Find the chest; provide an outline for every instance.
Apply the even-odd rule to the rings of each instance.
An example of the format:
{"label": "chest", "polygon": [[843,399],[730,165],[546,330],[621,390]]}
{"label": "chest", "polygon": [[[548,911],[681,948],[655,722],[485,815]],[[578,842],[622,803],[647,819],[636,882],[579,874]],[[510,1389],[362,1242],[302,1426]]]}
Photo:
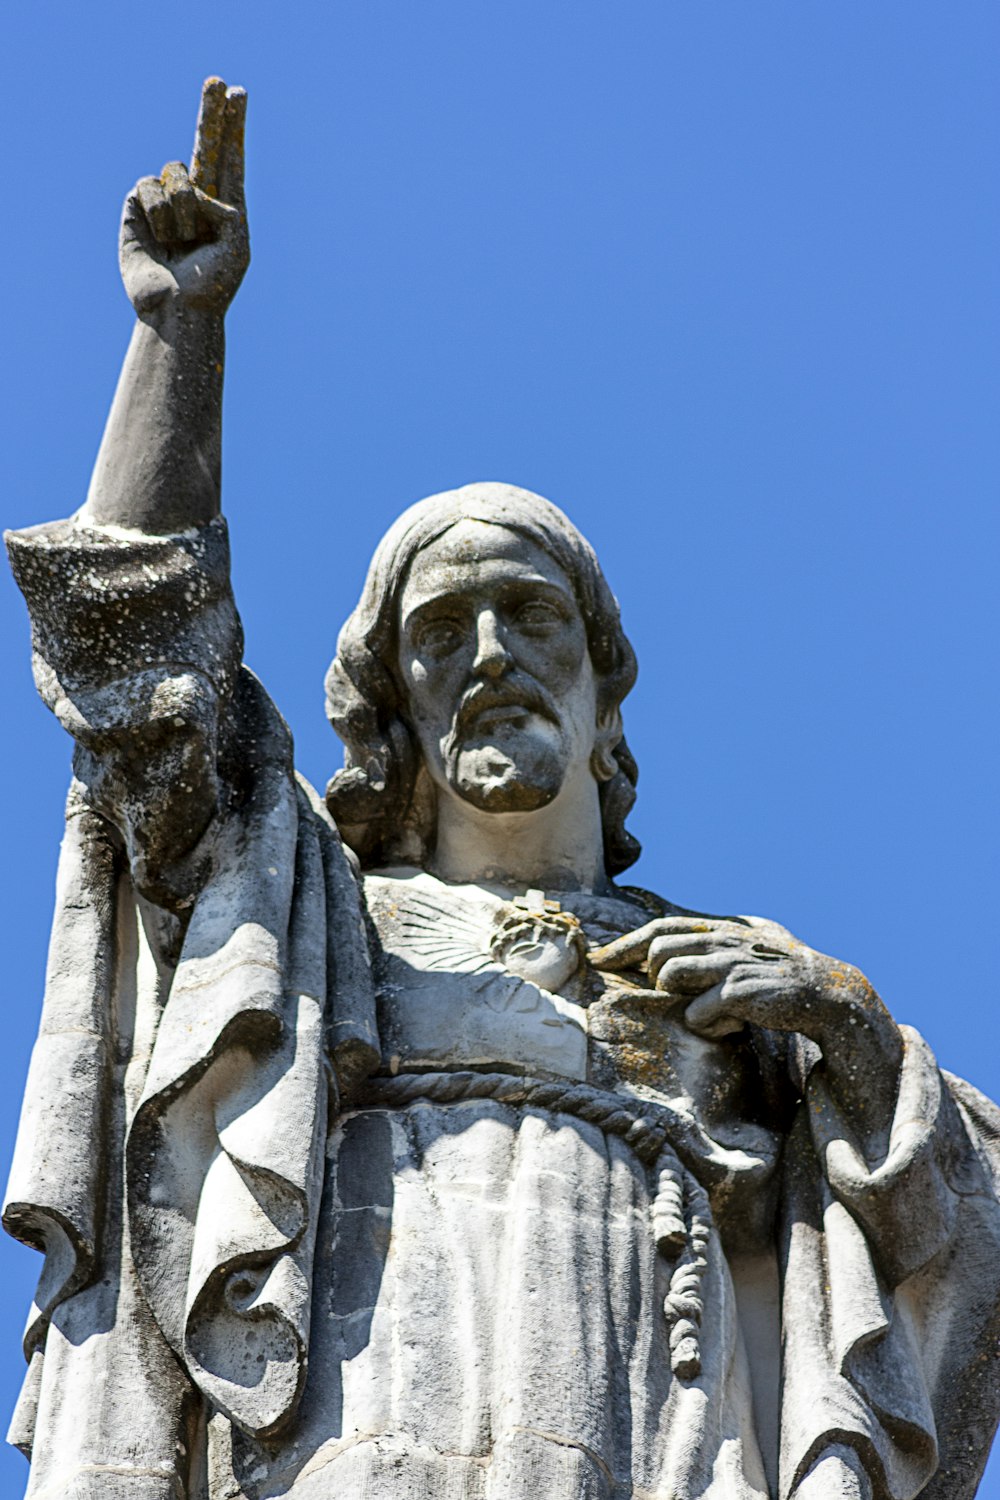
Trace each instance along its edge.
{"label": "chest", "polygon": [[448,886],[421,871],[404,878],[376,874],[366,878],[365,895],[377,936],[376,972],[384,1070],[393,1073],[428,1069],[471,1068],[551,1075],[671,1101],[693,1110],[707,1122],[745,1113],[746,1069],[741,1043],[708,1041],[693,1034],[664,996],[630,979],[600,974],[587,963],[587,951],[647,921],[647,913],[620,900],[586,897],[567,910],[538,891],[510,902],[482,888]]}

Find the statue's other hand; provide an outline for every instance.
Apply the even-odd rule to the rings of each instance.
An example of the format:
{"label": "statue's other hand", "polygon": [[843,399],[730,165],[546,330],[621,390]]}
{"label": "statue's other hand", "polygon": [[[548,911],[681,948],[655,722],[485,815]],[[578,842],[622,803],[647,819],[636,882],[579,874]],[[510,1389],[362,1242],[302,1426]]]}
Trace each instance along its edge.
{"label": "statue's other hand", "polygon": [[668,1004],[685,1007],[684,1022],[694,1033],[718,1039],[751,1023],[764,1029],[800,1033],[818,1044],[833,1092],[877,1161],[884,1150],[892,1115],[903,1052],[902,1036],[876,992],[860,970],[812,950],[778,924],[756,918],[711,918],[680,916],[662,917],[588,955],[597,969],[642,968]]}
{"label": "statue's other hand", "polygon": [[244,138],[247,95],[242,88],[228,88],[221,78],[209,78],[204,85],[190,170],[181,162],[167,163],[159,177],[143,177],[125,200],[120,239],[120,264],[126,291],[140,317],[167,303],[178,303],[222,315],[235,295],[249,263],[250,254],[244,191]]}
{"label": "statue's other hand", "polygon": [[778,924],[757,918],[747,919],[671,916],[657,919],[590,955],[596,967],[606,969],[640,967],[664,997],[686,1006],[685,1022],[694,1032],[715,1038],[740,1029],[747,1021],[769,1029],[801,1032],[824,1046],[862,1015],[890,1019],[872,987],[857,969],[814,951]]}

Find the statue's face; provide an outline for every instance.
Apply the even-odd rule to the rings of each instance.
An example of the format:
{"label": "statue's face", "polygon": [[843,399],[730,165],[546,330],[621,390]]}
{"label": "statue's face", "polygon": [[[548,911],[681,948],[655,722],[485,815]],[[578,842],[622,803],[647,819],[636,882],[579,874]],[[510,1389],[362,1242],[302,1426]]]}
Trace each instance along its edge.
{"label": "statue's face", "polygon": [[480,809],[502,812],[535,810],[552,802],[571,771],[588,771],[597,733],[596,684],[583,621],[568,577],[541,547],[500,525],[462,520],[415,556],[399,600],[399,665],[408,696],[408,713],[432,780]]}

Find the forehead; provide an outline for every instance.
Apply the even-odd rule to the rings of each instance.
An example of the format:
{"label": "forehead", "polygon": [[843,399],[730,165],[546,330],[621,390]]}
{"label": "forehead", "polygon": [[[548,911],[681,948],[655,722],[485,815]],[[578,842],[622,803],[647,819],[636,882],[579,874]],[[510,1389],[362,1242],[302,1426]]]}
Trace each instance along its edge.
{"label": "forehead", "polygon": [[410,566],[399,601],[401,619],[433,601],[448,597],[485,595],[499,588],[518,585],[555,588],[574,599],[572,584],[566,573],[547,551],[531,539],[500,524],[473,520],[464,520],[457,523],[416,554]]}

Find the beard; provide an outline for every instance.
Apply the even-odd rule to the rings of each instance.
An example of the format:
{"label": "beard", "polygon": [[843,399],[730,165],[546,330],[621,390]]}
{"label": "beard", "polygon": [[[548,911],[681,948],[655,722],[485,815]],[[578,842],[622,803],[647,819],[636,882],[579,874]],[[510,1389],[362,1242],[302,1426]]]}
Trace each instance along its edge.
{"label": "beard", "polygon": [[568,746],[558,710],[543,686],[517,673],[499,684],[481,684],[462,700],[442,747],[444,770],[448,782],[461,798],[481,810],[493,812],[534,811],[551,803],[562,786],[568,763]]}
{"label": "beard", "polygon": [[446,768],[449,782],[463,799],[483,811],[498,812],[534,811],[551,803],[561,789],[566,765],[554,746],[522,737],[522,742],[508,749],[496,742],[460,746],[452,769],[450,763]]}

